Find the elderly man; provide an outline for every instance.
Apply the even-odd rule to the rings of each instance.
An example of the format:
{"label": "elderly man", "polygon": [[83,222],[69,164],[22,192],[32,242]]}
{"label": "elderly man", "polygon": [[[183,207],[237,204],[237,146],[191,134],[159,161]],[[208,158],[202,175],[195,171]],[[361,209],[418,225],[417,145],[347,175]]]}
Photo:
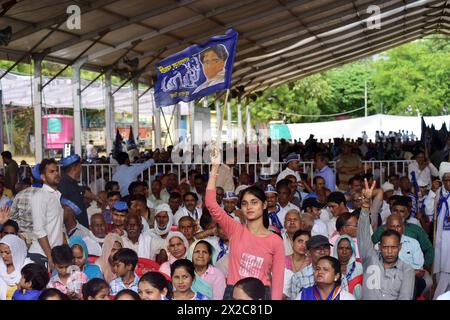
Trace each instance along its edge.
{"label": "elderly man", "polygon": [[450,290],[450,208],[450,162],[441,162],[439,170],[439,176],[443,184],[441,188],[437,192],[437,196],[435,218],[437,222],[436,230],[435,247],[434,274],[436,274],[437,285],[434,296],[435,299],[445,292]]}
{"label": "elderly man", "polygon": [[292,239],[295,232],[300,229],[301,224],[300,221],[300,212],[294,209],[289,211],[288,211],[285,217],[284,226],[285,227],[282,231],[282,235],[284,243],[285,253],[286,256],[292,255],[293,251],[292,247],[293,243]]}
{"label": "elderly man", "polygon": [[64,211],[64,223],[67,235],[69,239],[75,236],[78,236],[82,238],[87,236],[90,231],[76,220],[77,215],[81,214],[81,209],[75,204],[71,201],[62,197],[60,201]]}
{"label": "elderly man", "polygon": [[87,246],[89,254],[95,256],[100,256],[102,252],[102,246],[107,233],[106,223],[104,217],[100,212],[91,216],[90,223],[90,230],[87,236],[83,238]]}
{"label": "elderly man", "polygon": [[136,252],[139,258],[143,258],[152,260],[161,263],[165,262],[167,260],[167,256],[165,250],[165,240],[158,237],[147,234],[142,232],[143,228],[142,222],[140,217],[136,214],[129,214],[126,218],[125,222],[125,226],[126,234],[122,235],[123,245],[124,243],[124,248],[129,248]]}
{"label": "elderly man", "polygon": [[362,300],[412,300],[414,292],[415,274],[413,269],[399,258],[399,253],[401,249],[401,236],[397,231],[391,230],[385,230],[381,236],[380,247],[380,252],[376,251],[370,237],[370,223],[369,219],[372,193],[376,183],[373,183],[370,189],[366,179],[363,194],[363,202],[358,225],[357,237],[360,256],[364,269],[364,277],[362,293]]}

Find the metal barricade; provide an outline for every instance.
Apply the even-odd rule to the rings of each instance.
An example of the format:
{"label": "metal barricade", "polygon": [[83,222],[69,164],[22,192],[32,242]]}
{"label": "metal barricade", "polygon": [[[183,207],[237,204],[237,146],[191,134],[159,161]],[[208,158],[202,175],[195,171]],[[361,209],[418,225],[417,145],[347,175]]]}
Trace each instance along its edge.
{"label": "metal barricade", "polygon": [[[82,164],[80,181],[85,185],[90,187],[94,193],[104,189],[107,182],[111,180],[118,166],[117,164],[95,164]],[[210,168],[210,164],[204,163],[179,164],[175,163],[156,163],[155,165],[143,171],[139,176],[140,180],[149,182],[151,177],[160,173],[165,174],[172,172],[177,174],[178,181],[187,180],[189,171],[196,168],[202,175],[208,172]],[[401,176],[407,175],[408,171],[408,165],[413,161],[409,160],[378,160],[373,161],[363,161],[364,173],[371,172],[380,185],[386,181],[390,174],[397,174]],[[259,163],[261,162],[247,162],[245,163],[238,163],[234,164],[234,171],[236,175],[240,175],[245,172],[250,175],[251,180],[257,181],[263,166],[268,168],[270,166],[278,173],[285,169],[286,165],[281,162]],[[300,172],[306,174],[308,179],[312,179],[314,175],[314,167],[312,161],[305,161],[300,163]],[[328,162],[331,169],[336,172],[336,162]],[[61,174],[62,172],[61,166],[58,167]],[[140,164],[131,164],[135,166]]]}

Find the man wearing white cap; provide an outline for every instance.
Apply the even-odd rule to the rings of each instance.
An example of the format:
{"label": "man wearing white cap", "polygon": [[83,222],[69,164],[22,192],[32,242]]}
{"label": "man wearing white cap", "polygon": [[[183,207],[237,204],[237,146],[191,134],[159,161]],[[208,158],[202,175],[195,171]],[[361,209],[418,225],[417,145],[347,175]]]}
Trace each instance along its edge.
{"label": "man wearing white cap", "polygon": [[276,180],[277,183],[284,178],[289,175],[294,175],[299,183],[302,180],[298,172],[300,168],[300,155],[298,154],[292,153],[288,155],[288,156],[285,160],[286,165],[287,163],[287,167],[285,170],[281,171]]}
{"label": "man wearing white cap", "polygon": [[443,184],[441,188],[437,192],[435,219],[437,222],[435,242],[435,251],[434,268],[433,272],[436,274],[437,284],[434,296],[435,299],[445,292],[450,290],[450,162],[441,162],[439,170],[439,176]]}
{"label": "man wearing white cap", "polygon": [[242,223],[245,221],[241,221],[240,217],[244,218],[242,213],[236,206],[238,201],[238,197],[235,193],[231,191],[232,192],[225,192],[223,199],[224,209],[230,217],[231,217],[235,220],[240,223]]}

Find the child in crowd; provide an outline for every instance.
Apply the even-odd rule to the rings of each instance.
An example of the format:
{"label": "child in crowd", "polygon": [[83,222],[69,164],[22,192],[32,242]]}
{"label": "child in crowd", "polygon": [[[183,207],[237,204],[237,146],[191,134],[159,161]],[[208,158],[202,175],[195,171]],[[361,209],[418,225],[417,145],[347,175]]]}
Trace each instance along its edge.
{"label": "child in crowd", "polygon": [[169,300],[171,296],[171,284],[162,273],[158,272],[147,272],[140,278],[138,286],[138,292],[142,300]]}
{"label": "child in crowd", "polygon": [[22,276],[19,283],[18,288],[13,295],[12,300],[37,300],[42,292],[46,287],[48,283],[50,278],[47,269],[43,266],[33,263],[31,263],[24,266],[21,271]]}
{"label": "child in crowd", "polygon": [[135,270],[138,260],[138,256],[136,252],[131,249],[126,248],[122,248],[115,253],[113,257],[113,269],[117,277],[117,278],[110,282],[110,294],[113,296],[117,295],[120,291],[125,289],[129,289],[137,293],[138,291],[138,286],[139,278],[135,272]]}
{"label": "child in crowd", "polygon": [[88,277],[83,272],[79,271],[78,267],[73,265],[73,256],[71,248],[66,244],[63,245],[55,246],[50,253],[55,266],[56,272],[51,278],[48,287],[57,289],[66,294],[72,299],[81,299],[81,286],[88,281]]}
{"label": "child in crowd", "polygon": [[110,292],[109,288],[109,284],[104,280],[99,278],[95,278],[90,280],[84,285],[83,286],[82,291],[84,300],[110,300],[109,297]]}

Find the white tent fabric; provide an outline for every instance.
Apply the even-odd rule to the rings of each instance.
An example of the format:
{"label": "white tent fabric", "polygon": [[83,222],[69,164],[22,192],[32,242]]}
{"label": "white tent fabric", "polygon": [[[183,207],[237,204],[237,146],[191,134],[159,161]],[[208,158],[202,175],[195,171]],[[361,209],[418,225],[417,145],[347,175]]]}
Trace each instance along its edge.
{"label": "white tent fabric", "polygon": [[[33,78],[29,75],[20,75],[12,73],[8,73],[5,77],[1,79],[0,85],[3,95],[3,105],[11,104],[17,106],[28,107],[32,107],[32,84]],[[43,101],[44,107],[51,108],[73,108],[72,82],[71,78],[59,77],[45,87],[43,93]],[[103,83],[100,81],[96,81],[82,93],[82,108],[89,109],[104,109],[104,96]],[[114,94],[114,105],[116,114],[124,112],[132,113],[132,90],[131,86],[125,86]],[[139,114],[147,116],[153,116],[153,89],[151,89],[140,98],[139,103]],[[187,115],[189,110],[187,103],[181,103],[181,115]],[[171,114],[173,107],[164,107],[164,114]],[[90,82],[86,80],[82,80],[82,88]],[[43,77],[43,83],[45,83],[51,78],[47,77]],[[118,88],[114,85],[112,88],[113,91]],[[140,89],[140,95],[145,91]],[[1,74],[5,70],[0,70]]]}
{"label": "white tent fabric", "polygon": [[[380,114],[361,118],[325,122],[305,123],[287,124],[292,139],[300,139],[303,143],[308,139],[310,134],[313,134],[316,139],[327,141],[333,137],[356,139],[362,136],[362,131],[366,131],[368,137],[374,141],[376,131],[383,131],[386,135],[391,131],[397,132],[401,130],[412,132],[420,139],[421,131],[421,118],[410,116],[396,116]],[[429,125],[433,124],[438,131],[444,122],[450,129],[450,115],[444,116],[424,117],[425,123]]]}

